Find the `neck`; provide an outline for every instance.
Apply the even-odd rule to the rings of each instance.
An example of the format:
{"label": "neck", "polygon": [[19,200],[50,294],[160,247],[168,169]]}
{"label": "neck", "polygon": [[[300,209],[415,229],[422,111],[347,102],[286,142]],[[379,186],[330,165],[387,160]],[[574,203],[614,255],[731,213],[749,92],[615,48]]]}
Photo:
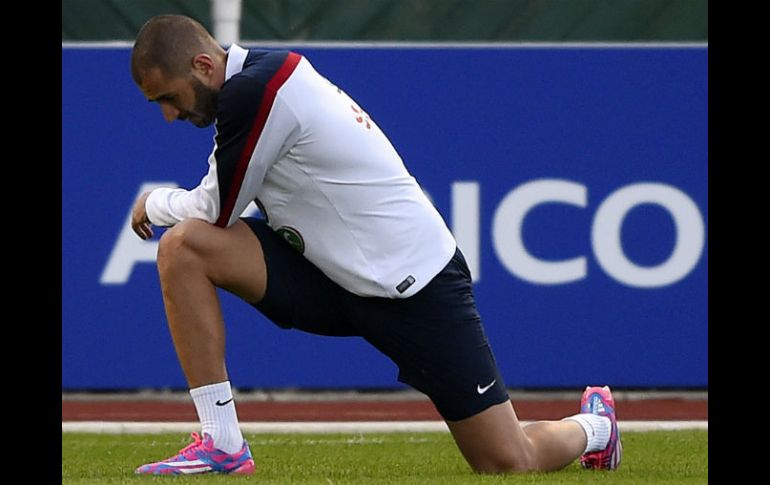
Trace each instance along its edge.
{"label": "neck", "polygon": [[214,83],[214,87],[217,89],[221,88],[222,84],[224,84],[225,78],[225,74],[228,54],[223,49],[220,54],[219,52],[215,59],[215,63],[214,70],[212,74],[212,82]]}

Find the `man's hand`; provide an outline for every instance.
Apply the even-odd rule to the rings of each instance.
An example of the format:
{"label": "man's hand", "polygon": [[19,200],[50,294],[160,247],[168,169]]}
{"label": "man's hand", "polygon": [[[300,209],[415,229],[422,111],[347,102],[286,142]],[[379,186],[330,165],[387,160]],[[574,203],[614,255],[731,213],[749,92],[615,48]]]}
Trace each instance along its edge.
{"label": "man's hand", "polygon": [[131,225],[133,230],[141,239],[145,240],[150,238],[153,236],[153,232],[151,228],[151,224],[147,216],[145,207],[145,203],[150,193],[151,192],[145,192],[136,201],[132,211]]}

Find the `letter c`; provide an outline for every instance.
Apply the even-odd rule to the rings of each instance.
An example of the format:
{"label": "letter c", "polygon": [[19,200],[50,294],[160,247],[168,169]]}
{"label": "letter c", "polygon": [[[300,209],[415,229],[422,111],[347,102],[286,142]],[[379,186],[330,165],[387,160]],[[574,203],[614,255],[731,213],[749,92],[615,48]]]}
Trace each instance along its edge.
{"label": "letter c", "polygon": [[532,256],[524,246],[522,238],[522,226],[527,213],[540,204],[548,202],[559,202],[585,208],[587,203],[587,190],[584,185],[564,180],[552,179],[542,179],[523,184],[508,193],[497,208],[493,221],[492,232],[494,248],[502,264],[515,275],[531,283],[555,285],[572,282],[585,278],[587,273],[586,257],[582,256],[560,261],[545,261]]}

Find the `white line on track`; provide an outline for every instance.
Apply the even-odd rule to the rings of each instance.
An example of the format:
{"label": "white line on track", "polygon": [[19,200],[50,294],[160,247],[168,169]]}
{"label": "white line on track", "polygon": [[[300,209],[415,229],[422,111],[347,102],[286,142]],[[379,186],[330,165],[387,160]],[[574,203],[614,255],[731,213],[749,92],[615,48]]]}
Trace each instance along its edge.
{"label": "white line on track", "polygon": [[[395,421],[391,422],[251,422],[241,423],[241,428],[244,433],[374,433],[397,432],[449,432],[446,424],[441,421]],[[181,432],[185,433],[198,430],[201,424],[192,422],[125,422],[84,421],[80,422],[62,422],[62,432],[77,432],[111,434],[170,433]],[[708,421],[619,421],[621,431],[691,430],[695,429],[708,430]],[[527,420],[521,424],[528,424]]]}

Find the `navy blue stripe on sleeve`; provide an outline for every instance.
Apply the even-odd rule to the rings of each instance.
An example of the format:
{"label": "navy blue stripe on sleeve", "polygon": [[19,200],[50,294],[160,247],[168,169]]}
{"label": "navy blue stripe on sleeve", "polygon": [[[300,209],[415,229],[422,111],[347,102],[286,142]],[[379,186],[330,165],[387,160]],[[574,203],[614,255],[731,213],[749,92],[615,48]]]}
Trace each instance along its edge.
{"label": "navy blue stripe on sleeve", "polygon": [[[259,133],[254,136],[255,124],[260,113],[264,108],[267,88],[271,80],[275,78],[290,56],[288,51],[250,50],[241,72],[234,75],[224,83],[219,94],[217,110],[217,133],[215,139],[217,147],[214,154],[216,160],[219,192],[220,214],[215,224],[221,227],[226,227],[231,216],[249,160],[255,148]],[[271,107],[274,94],[268,100]]]}

